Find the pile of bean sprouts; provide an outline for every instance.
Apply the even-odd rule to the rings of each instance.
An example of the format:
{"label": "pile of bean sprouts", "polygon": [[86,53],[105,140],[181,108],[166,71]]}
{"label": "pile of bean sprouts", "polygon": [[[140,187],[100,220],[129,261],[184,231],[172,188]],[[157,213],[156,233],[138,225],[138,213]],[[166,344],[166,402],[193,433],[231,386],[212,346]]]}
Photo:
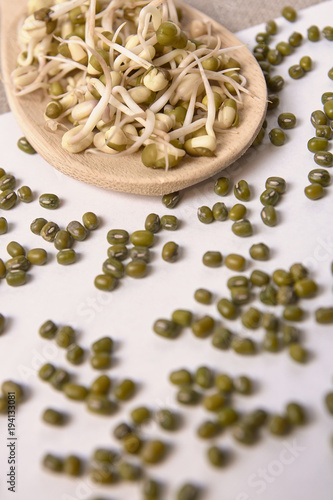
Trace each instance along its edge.
{"label": "pile of bean sprouts", "polygon": [[240,73],[240,64],[227,54],[236,47],[223,47],[220,37],[214,35],[208,22],[193,20],[189,26],[189,34],[182,31],[181,10],[176,8],[173,0],[29,0],[29,15],[20,27],[19,38],[21,51],[17,59],[17,66],[11,75],[16,95],[21,96],[42,89],[48,97],[45,113],[46,125],[50,131],[63,130],[62,147],[70,153],[86,152],[111,155],[118,157],[141,151],[142,162],[148,167],[168,169],[177,165],[186,154],[193,156],[214,156],[217,146],[216,136],[240,123],[238,111],[242,105],[242,92],[247,92],[245,78]]}

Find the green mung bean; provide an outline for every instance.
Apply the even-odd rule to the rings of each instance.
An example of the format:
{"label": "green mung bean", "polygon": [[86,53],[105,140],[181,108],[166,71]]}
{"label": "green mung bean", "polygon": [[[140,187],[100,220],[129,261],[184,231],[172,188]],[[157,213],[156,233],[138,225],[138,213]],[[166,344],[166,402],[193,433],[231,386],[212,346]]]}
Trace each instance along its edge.
{"label": "green mung bean", "polygon": [[87,212],[83,214],[82,219],[83,224],[86,229],[90,231],[97,229],[99,225],[99,220],[96,214],[92,212]]}
{"label": "green mung bean", "polygon": [[225,350],[229,349],[231,343],[232,337],[233,336],[231,331],[226,328],[222,327],[218,327],[214,329],[212,336],[211,342],[213,346],[214,347],[218,349]]}
{"label": "green mung bean", "polygon": [[228,210],[225,204],[221,202],[218,202],[213,205],[212,210],[214,220],[221,221],[225,221],[228,217]]}
{"label": "green mung bean", "polygon": [[11,190],[12,192],[15,188],[16,184],[16,179],[13,175],[9,174],[6,174],[0,177],[0,191]]}
{"label": "green mung bean", "polygon": [[287,56],[290,55],[293,51],[292,47],[289,43],[282,41],[283,42],[279,42],[276,46],[276,48],[283,56]]}
{"label": "green mung bean", "polygon": [[17,196],[15,192],[9,189],[5,190],[0,193],[0,209],[7,210],[11,210],[9,209],[13,208],[17,200]]}
{"label": "green mung bean", "polygon": [[274,146],[279,146],[284,145],[286,141],[286,137],[284,131],[280,128],[274,128],[270,130],[269,134],[269,138],[271,142]]}
{"label": "green mung bean", "polygon": [[139,230],[132,233],[130,239],[131,243],[135,246],[146,247],[150,248],[154,243],[154,235],[155,234],[150,231],[144,230]]}
{"label": "green mung bean", "polygon": [[[295,127],[296,123],[296,116],[292,113],[281,113],[278,117],[278,124],[281,129],[291,129]],[[282,194],[281,191],[280,194]],[[271,187],[273,186],[268,186]]]}
{"label": "green mung bean", "polygon": [[109,258],[104,261],[102,266],[102,270],[104,274],[110,275],[117,279],[122,278],[125,272],[125,268],[123,263],[118,260],[114,258]]}
{"label": "green mung bean", "polygon": [[319,28],[315,25],[311,25],[307,30],[307,34],[308,40],[312,42],[316,42],[320,40],[320,33]]}
{"label": "green mung bean", "polygon": [[39,335],[43,338],[48,339],[54,339],[57,331],[57,326],[52,320],[48,320],[42,324],[39,329]]}
{"label": "green mung bean", "polygon": [[175,207],[178,204],[181,197],[180,192],[178,191],[164,195],[162,198],[162,202],[166,207],[171,209]]}
{"label": "green mung bean", "polygon": [[250,188],[246,180],[240,180],[239,182],[235,184],[234,189],[234,195],[237,199],[241,201],[245,201],[245,202],[250,200],[251,194]]}
{"label": "green mung bean", "polygon": [[83,466],[82,461],[78,457],[74,455],[69,455],[71,456],[66,457],[64,461],[63,470],[65,473],[71,476],[78,476],[81,474]]}
{"label": "green mung bean", "polygon": [[231,347],[237,354],[246,355],[251,355],[256,353],[256,345],[252,339],[248,338],[234,338],[231,343]]}
{"label": "green mung bean", "polygon": [[7,221],[4,217],[0,217],[0,235],[7,233],[8,229],[8,225]]}
{"label": "green mung bean", "polygon": [[24,285],[26,282],[27,277],[26,276],[26,272],[21,270],[13,270],[15,271],[11,271],[7,272],[6,277],[7,285],[15,287]]}
{"label": "green mung bean", "polygon": [[288,40],[289,44],[293,47],[297,47],[301,45],[303,38],[302,34],[298,32],[294,32],[289,36]]}
{"label": "green mung bean", "polygon": [[209,367],[205,366],[200,366],[196,371],[194,376],[194,380],[197,385],[204,389],[208,389],[208,388],[212,387],[214,379],[214,375],[212,370]]}
{"label": "green mung bean", "polygon": [[308,56],[304,56],[300,59],[300,63],[299,63],[302,69],[306,72],[311,71],[312,67],[312,59]]}
{"label": "green mung bean", "polygon": [[190,326],[190,325],[192,321],[193,315],[191,311],[180,309],[176,309],[172,314],[172,321],[176,324],[183,327]]}
{"label": "green mung bean", "polygon": [[213,295],[210,291],[206,289],[200,288],[195,291],[194,296],[195,300],[200,303],[205,304],[210,304],[212,301]]}
{"label": "green mung bean", "polygon": [[249,301],[251,297],[250,290],[248,287],[244,287],[238,286],[240,287],[234,287],[230,288],[232,302],[236,305],[240,305],[247,304]]}
{"label": "green mung bean", "polygon": [[127,244],[129,240],[129,234],[126,230],[118,229],[111,229],[107,234],[107,240],[110,245],[119,244]]}
{"label": "green mung bean", "polygon": [[1,385],[1,389],[2,395],[8,398],[8,394],[11,393],[15,393],[15,399],[16,403],[20,403],[24,399],[25,395],[23,387],[19,384],[11,380],[5,380]]}
{"label": "green mung bean", "polygon": [[315,318],[317,323],[322,324],[329,324],[333,323],[333,307],[320,307],[315,310]]}
{"label": "green mung bean", "polygon": [[300,321],[302,320],[304,316],[304,312],[302,308],[296,305],[288,305],[284,308],[283,313],[283,318],[289,321]]}
{"label": "green mung bean", "polygon": [[305,423],[306,419],[306,415],[303,407],[299,404],[295,402],[291,402],[286,405],[286,413],[288,421],[293,425],[301,425]]}
{"label": "green mung bean", "polygon": [[247,219],[241,219],[241,220],[234,222],[232,226],[232,232],[236,235],[240,237],[247,237],[252,236],[253,232],[253,230],[251,222]]}
{"label": "green mung bean", "polygon": [[164,244],[162,251],[162,258],[167,262],[174,262],[178,259],[179,253],[178,254],[179,249],[179,245],[174,242],[168,242]]}
{"label": "green mung bean", "polygon": [[254,270],[251,274],[250,279],[251,283],[255,286],[263,287],[264,286],[268,284],[270,280],[270,276],[266,273],[264,271],[258,270]]}
{"label": "green mung bean", "polygon": [[233,428],[232,435],[236,441],[242,444],[249,445],[251,445],[255,443],[257,439],[257,434],[256,429],[252,426],[247,425],[241,422],[238,422]]}
{"label": "green mung bean", "polygon": [[282,54],[276,49],[269,49],[267,53],[267,59],[269,63],[275,66],[280,64],[282,62],[283,58]]}
{"label": "green mung bean", "polygon": [[152,416],[151,412],[148,408],[144,406],[141,406],[136,408],[131,411],[130,415],[132,422],[136,425],[140,425],[150,420]]}
{"label": "green mung bean", "polygon": [[227,268],[235,271],[240,272],[244,270],[246,266],[246,259],[242,256],[238,254],[230,254],[226,256],[225,260],[225,264]]}
{"label": "green mung bean", "polygon": [[299,263],[294,263],[290,268],[289,270],[292,277],[295,282],[307,277],[308,275],[308,271],[304,266],[303,264]]}
{"label": "green mung bean", "polygon": [[307,146],[309,151],[315,153],[321,151],[325,151],[328,149],[329,143],[327,139],[319,137],[313,137],[308,141]]}
{"label": "green mung bean", "polygon": [[190,387],[186,386],[182,386],[178,391],[177,395],[176,397],[178,402],[185,405],[195,405],[199,402],[200,398],[200,394],[197,391]]}
{"label": "green mung bean", "polygon": [[59,230],[59,226],[55,223],[51,221],[47,223],[41,228],[40,233],[40,234],[45,241],[52,242],[55,240],[56,235]]}
{"label": "green mung bean", "polygon": [[42,416],[42,420],[46,423],[50,424],[51,425],[59,426],[63,425],[66,421],[66,415],[63,413],[57,410],[51,408],[47,408],[43,413]]}
{"label": "green mung bean", "polygon": [[25,250],[22,245],[15,241],[10,241],[12,242],[8,243],[7,248],[6,247],[8,254],[12,257],[23,256],[26,254]]}
{"label": "green mung bean", "polygon": [[44,249],[40,248],[35,248],[30,250],[29,250],[27,254],[27,259],[31,264],[36,265],[44,265],[47,261],[47,253]]}
{"label": "green mung bean", "polygon": [[104,395],[90,394],[86,400],[86,406],[89,411],[102,415],[109,415],[115,412],[116,408],[116,404],[105,396]]}
{"label": "green mung bean", "polygon": [[110,378],[106,375],[105,374],[96,378],[92,383],[90,387],[90,392],[93,394],[102,395],[106,395],[109,393],[111,386],[111,382]]}
{"label": "green mung bean", "polygon": [[70,375],[66,370],[62,369],[55,369],[51,375],[48,379],[53,387],[57,390],[62,391],[65,385],[65,384],[69,383],[70,379]]}
{"label": "green mung bean", "polygon": [[25,137],[18,138],[17,145],[19,149],[27,154],[36,154],[36,152],[35,150]]}
{"label": "green mung bean", "polygon": [[190,483],[186,483],[178,490],[177,495],[177,500],[198,500],[199,498],[200,492],[199,488],[194,485]]}
{"label": "green mung bean", "polygon": [[[324,109],[325,113],[330,120],[333,120],[333,101],[327,101],[324,105]],[[324,147],[323,149],[325,149]]]}
{"label": "green mung bean", "polygon": [[110,246],[107,251],[108,257],[112,259],[117,259],[118,261],[122,261],[127,259],[128,255],[128,248],[123,244],[116,244]]}
{"label": "green mung bean", "polygon": [[209,463],[215,467],[222,467],[226,462],[226,458],[225,454],[221,449],[216,446],[211,446],[207,451],[207,456]]}
{"label": "green mung bean", "polygon": [[199,338],[204,338],[208,336],[213,330],[215,325],[215,321],[214,320],[211,316],[206,315],[194,321],[191,326],[192,331],[195,336]]}
{"label": "green mung bean", "polygon": [[316,152],[314,156],[314,161],[319,165],[323,167],[332,167],[333,165],[333,155],[331,152],[323,151],[318,151],[320,152]]}
{"label": "green mung bean", "polygon": [[328,125],[318,125],[316,128],[316,137],[322,137],[328,139],[328,140],[331,139],[332,135],[332,130],[330,126]]}
{"label": "green mung bean", "polygon": [[67,248],[59,251],[56,256],[58,264],[63,265],[70,265],[76,262],[77,256],[75,250],[71,248]]}
{"label": "green mung bean", "polygon": [[44,456],[43,461],[43,466],[47,469],[53,472],[57,472],[58,473],[63,471],[63,460],[51,454],[48,454]]}
{"label": "green mung bean", "polygon": [[306,362],[308,357],[308,353],[306,349],[300,344],[296,342],[289,344],[289,354],[292,359],[297,362],[302,363]]}
{"label": "green mung bean", "polygon": [[92,368],[98,370],[103,370],[107,369],[111,366],[112,362],[112,360],[111,355],[107,352],[103,352],[95,353],[90,359],[90,363]]}
{"label": "green mung bean", "polygon": [[259,244],[254,244],[250,247],[249,252],[252,259],[261,261],[265,261],[269,259],[270,257],[270,250],[268,246],[266,244],[262,243],[257,243]]}
{"label": "green mung bean", "polygon": [[267,227],[272,227],[276,226],[277,222],[277,216],[276,212],[275,207],[271,205],[266,205],[268,206],[264,206],[261,212],[261,218],[265,225],[269,226]]}
{"label": "green mung bean", "polygon": [[270,187],[263,191],[260,197],[260,202],[265,206],[275,206],[278,202],[280,198],[280,195],[278,191],[271,187]]}
{"label": "green mung bean", "polygon": [[114,392],[114,396],[115,396],[117,400],[124,401],[130,399],[134,394],[136,390],[136,386],[134,382],[129,379],[125,379],[119,383],[115,386]]}
{"label": "green mung bean", "polygon": [[226,177],[220,177],[215,181],[214,188],[214,193],[220,196],[224,196],[229,192],[230,186],[230,180]]}
{"label": "green mung bean", "polygon": [[322,31],[323,36],[329,41],[333,41],[333,27],[331,26],[325,26]]}
{"label": "green mung bean", "polygon": [[330,183],[331,179],[330,175],[328,171],[324,169],[314,169],[309,172],[308,177],[309,181],[312,183],[317,183],[323,186],[323,187],[327,187]]}
{"label": "green mung bean", "polygon": [[225,403],[225,399],[223,395],[219,392],[211,394],[210,394],[204,397],[203,401],[203,405],[206,410],[214,412],[217,411],[223,407]]}
{"label": "green mung bean", "polygon": [[197,216],[200,222],[205,223],[203,224],[208,224],[212,222],[213,222],[214,218],[212,210],[207,206],[202,206],[197,209]]}
{"label": "green mung bean", "polygon": [[161,218],[161,225],[162,229],[173,231],[177,230],[179,226],[180,223],[177,217],[172,215],[163,215]]}
{"label": "green mung bean", "polygon": [[18,189],[17,194],[21,202],[28,203],[32,202],[33,200],[33,195],[31,190],[30,187],[26,186],[23,186]]}
{"label": "green mung bean", "polygon": [[30,263],[24,255],[19,255],[17,256],[12,258],[6,261],[5,266],[7,271],[14,271],[19,270],[24,271],[28,271],[31,265]]}
{"label": "green mung bean", "polygon": [[214,421],[207,420],[201,423],[197,429],[197,433],[198,437],[205,439],[210,439],[216,437],[219,433],[221,429],[219,423]]}
{"label": "green mung bean", "polygon": [[35,234],[39,235],[43,227],[47,224],[47,220],[43,218],[37,218],[31,223],[30,228],[30,230]]}
{"label": "green mung bean", "polygon": [[156,320],[153,326],[153,331],[158,335],[165,338],[172,339],[176,338],[178,336],[179,332],[179,326],[173,321],[165,319],[159,319],[157,320]]}
{"label": "green mung bean", "polygon": [[299,330],[295,327],[291,325],[283,325],[282,330],[282,335],[284,344],[289,345],[293,344],[294,343],[298,343],[300,335],[299,334]]}
{"label": "green mung bean", "polygon": [[75,344],[72,344],[68,349],[66,355],[66,359],[72,364],[77,365],[81,364],[84,360],[85,353],[84,349],[80,346]]}
{"label": "green mung bean", "polygon": [[204,265],[208,267],[213,267],[213,268],[221,266],[223,258],[221,252],[217,251],[208,251],[203,255],[202,260]]}
{"label": "green mung bean", "polygon": [[55,372],[56,371],[55,367],[51,364],[49,363],[45,363],[47,364],[42,365],[38,372],[38,375],[41,380],[46,381],[50,379]]}
{"label": "green mung bean", "polygon": [[250,307],[250,308],[242,313],[241,319],[242,323],[246,328],[251,329],[255,329],[259,327],[261,323],[261,316],[262,318],[261,312],[257,309],[253,307]]}
{"label": "green mung bean", "polygon": [[161,226],[161,222],[160,218],[157,214],[153,213],[151,213],[146,217],[145,224],[145,230],[150,231],[150,232],[155,234],[156,233],[160,230]]}
{"label": "green mung bean", "polygon": [[230,209],[229,214],[229,219],[231,219],[233,221],[237,221],[242,219],[245,217],[247,210],[247,209],[243,204],[237,203],[239,204],[236,204]]}
{"label": "green mung bean", "polygon": [[284,18],[290,22],[295,22],[297,18],[297,14],[295,10],[292,6],[286,5],[288,6],[283,7],[281,13],[281,14]]}
{"label": "green mung bean", "polygon": [[282,269],[278,269],[273,272],[272,277],[273,280],[276,285],[280,287],[283,286],[289,286],[293,284],[293,279],[291,273]]}
{"label": "green mung bean", "polygon": [[307,278],[306,278],[299,280],[295,283],[294,288],[295,291],[298,297],[303,298],[310,298],[317,294],[318,287],[315,281],[311,279]]}
{"label": "green mung bean", "polygon": [[150,479],[146,479],[143,486],[142,492],[143,496],[143,500],[159,500],[161,496],[161,487],[159,483],[154,480]]}
{"label": "green mung bean", "polygon": [[233,384],[235,391],[243,395],[248,395],[252,393],[253,389],[253,385],[251,380],[246,376],[243,375],[236,377],[233,382]]}
{"label": "green mung bean", "polygon": [[110,275],[100,274],[95,277],[94,282],[95,287],[100,290],[105,291],[113,291],[116,286],[118,282],[118,281],[115,277]]}
{"label": "green mung bean", "polygon": [[289,429],[289,423],[286,417],[279,415],[276,414],[271,416],[268,423],[268,428],[270,433],[277,436],[282,436],[288,433]]}
{"label": "green mung bean", "polygon": [[317,183],[312,183],[304,188],[304,192],[307,197],[308,198],[312,200],[317,200],[323,197],[325,193],[322,185]]}
{"label": "green mung bean", "polygon": [[230,407],[224,407],[218,411],[218,413],[217,417],[219,422],[222,427],[227,427],[231,426],[238,421],[239,416],[237,412],[234,408]]}
{"label": "green mung bean", "polygon": [[47,209],[52,209],[50,210],[56,209],[59,207],[60,201],[57,195],[49,193],[47,193],[40,195],[39,200],[39,202],[40,206]]}

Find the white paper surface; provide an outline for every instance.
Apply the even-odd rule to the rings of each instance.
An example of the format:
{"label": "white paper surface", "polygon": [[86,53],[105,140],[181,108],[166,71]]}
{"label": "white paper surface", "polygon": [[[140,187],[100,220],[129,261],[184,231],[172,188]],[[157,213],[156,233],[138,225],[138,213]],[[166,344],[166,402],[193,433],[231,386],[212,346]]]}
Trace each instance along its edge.
{"label": "white paper surface", "polygon": [[[1,167],[17,177],[18,186],[29,185],[34,193],[34,203],[20,204],[2,215],[9,221],[9,232],[0,237],[0,258],[6,259],[6,245],[14,239],[27,249],[42,247],[49,252],[49,262],[43,267],[32,267],[26,287],[10,288],[3,279],[0,285],[0,311],[8,319],[6,331],[1,338],[0,382],[8,378],[23,382],[29,393],[27,401],[19,407],[17,417],[17,436],[16,493],[8,492],[5,475],[9,472],[6,415],[0,416],[0,498],[22,500],[82,500],[102,497],[108,500],[141,500],[140,484],[97,487],[90,482],[87,474],[78,480],[43,472],[40,462],[45,453],[77,454],[87,461],[97,446],[118,448],[110,433],[118,422],[129,419],[130,410],[144,403],[153,410],[163,407],[179,409],[184,419],[182,430],[173,434],[162,432],[154,422],[143,430],[144,437],[164,439],[170,446],[170,454],[162,464],[146,468],[153,477],[166,483],[165,499],[174,499],[178,487],[185,481],[195,481],[204,488],[203,500],[309,500],[313,498],[331,500],[333,492],[332,455],[329,439],[333,429],[333,421],[323,405],[324,394],[332,389],[332,326],[318,326],[312,318],[318,305],[333,305],[330,266],[333,259],[332,208],[332,186],[328,187],[324,198],[316,202],[308,201],[303,192],[309,171],[317,166],[305,144],[315,134],[310,119],[311,111],[321,108],[322,92],[333,90],[326,73],[333,64],[332,43],[325,40],[315,43],[306,41],[273,72],[286,78],[285,88],[280,94],[281,106],[269,114],[268,130],[276,126],[279,112],[293,112],[297,117],[297,128],[287,131],[288,143],[280,149],[271,145],[267,137],[259,148],[253,149],[223,173],[235,181],[246,179],[252,188],[252,199],[246,204],[255,235],[244,240],[231,233],[231,221],[202,225],[195,214],[199,206],[224,201],[229,208],[238,201],[230,194],[223,200],[213,193],[213,179],[185,191],[180,204],[173,210],[167,210],[158,199],[105,191],[76,181],[59,173],[37,156],[25,155],[16,148],[16,141],[22,135],[11,113],[0,117]],[[196,339],[188,328],[176,341],[163,340],[152,333],[152,323],[159,317],[169,317],[175,308],[188,308],[198,316],[208,313],[220,320],[216,307],[217,300],[227,294],[226,280],[235,273],[223,266],[215,270],[202,266],[201,257],[206,250],[220,250],[222,254],[239,253],[248,258],[247,276],[256,268],[270,272],[277,268],[286,268],[295,262],[305,262],[320,286],[318,298],[299,302],[306,311],[306,320],[300,324],[304,344],[311,353],[311,360],[304,366],[293,362],[286,351],[277,354],[261,353],[251,358],[213,349],[210,339]],[[256,382],[253,396],[234,396],[234,405],[243,412],[262,407],[271,412],[283,413],[286,403],[296,399],[309,410],[309,424],[280,440],[263,431],[259,445],[248,448],[235,443],[227,430],[209,443],[196,437],[196,427],[210,415],[200,407],[183,408],[175,403],[176,390],[168,381],[169,371],[183,367],[193,371],[202,364],[233,375],[246,374]],[[88,360],[76,369],[65,360],[65,350],[57,349],[54,342],[40,339],[37,328],[47,319],[75,327],[79,344],[88,349],[94,340],[108,334],[116,340],[115,365],[107,372],[115,382],[126,377],[132,378],[140,385],[136,397],[122,405],[114,417],[99,417],[88,413],[82,403],[72,402],[36,377],[37,369],[47,361],[76,374],[77,383],[88,384],[99,374],[90,367]],[[98,292],[93,285],[94,277],[99,274],[108,248],[106,234],[110,228],[124,228],[130,232],[143,228],[145,217],[149,212],[175,214],[181,221],[181,228],[175,233],[161,231],[156,237],[149,277],[143,280],[124,279],[113,293]],[[85,241],[74,244],[80,260],[67,268],[57,264],[55,247],[29,231],[30,222],[38,216],[55,221],[63,228],[72,220],[80,220],[85,211],[94,211],[102,220],[101,226]],[[333,21],[333,4],[332,0],[300,12],[296,24],[278,19],[279,32],[272,43],[287,39],[292,31],[299,31],[305,36],[308,25],[317,24],[321,29]],[[261,205],[259,199],[267,177],[273,175],[283,176],[289,187],[278,205],[279,225],[274,228],[265,227],[260,218]],[[205,456],[206,450],[213,442],[232,453],[232,462],[224,469],[216,470],[209,466]],[[41,414],[46,407],[60,408],[71,415],[70,423],[62,429],[54,429],[41,422]],[[315,68],[300,81],[291,80],[287,69],[304,55],[312,56]],[[251,244],[265,241],[271,248],[271,260],[263,263],[251,261],[248,252]],[[163,244],[171,239],[181,246],[181,258],[174,264],[165,263],[160,256]],[[61,207],[54,212],[39,207],[38,195],[52,191],[61,198]],[[198,305],[192,296],[199,286],[214,292],[214,305]],[[264,330],[248,331],[239,323],[223,321],[232,331],[262,341]],[[253,47],[255,34],[265,28],[260,26],[240,32],[239,38]],[[268,309],[259,302],[254,302],[260,310]]]}

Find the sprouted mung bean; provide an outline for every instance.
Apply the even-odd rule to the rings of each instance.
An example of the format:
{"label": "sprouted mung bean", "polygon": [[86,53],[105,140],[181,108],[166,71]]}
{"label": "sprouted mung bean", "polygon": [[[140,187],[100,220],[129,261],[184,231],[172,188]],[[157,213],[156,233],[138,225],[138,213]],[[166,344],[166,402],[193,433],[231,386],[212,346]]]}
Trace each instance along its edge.
{"label": "sprouted mung bean", "polygon": [[[213,48],[206,39],[210,29],[203,22],[197,35],[198,20],[193,21],[187,34],[183,30],[178,11],[171,0],[163,0],[157,4],[145,0],[138,8],[131,8],[131,23],[126,23],[128,9],[119,10],[108,1],[103,0],[97,12],[92,1],[83,7],[48,3],[46,8],[35,11],[25,19],[19,33],[21,51],[17,58],[17,67],[12,73],[12,80],[18,96],[33,92],[39,88],[46,88],[51,98],[45,109],[46,126],[52,131],[64,120],[72,127],[62,136],[62,147],[71,154],[86,150],[92,153],[110,154],[116,157],[132,154],[143,147],[141,159],[146,167],[167,169],[176,166],[186,154],[193,156],[213,156],[217,146],[217,138],[220,132],[239,125],[238,107],[242,102],[242,93],[249,93],[239,64],[227,55],[232,48],[222,48],[220,38],[214,38]],[[69,30],[68,15],[75,28]],[[112,21],[105,24],[110,12]],[[200,102],[200,107],[195,106],[196,101]],[[73,14],[77,10],[79,19]]]}

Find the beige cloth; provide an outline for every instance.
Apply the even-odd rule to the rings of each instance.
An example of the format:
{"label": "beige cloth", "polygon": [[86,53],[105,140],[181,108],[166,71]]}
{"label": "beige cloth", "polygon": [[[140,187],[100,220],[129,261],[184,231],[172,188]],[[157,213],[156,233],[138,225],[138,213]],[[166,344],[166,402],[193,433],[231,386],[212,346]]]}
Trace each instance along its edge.
{"label": "beige cloth", "polygon": [[[205,2],[202,0],[187,0],[188,3],[207,14],[226,27],[231,31],[235,32],[260,23],[265,22],[280,15],[282,4],[276,0],[213,0]],[[321,3],[322,0],[286,0],[285,4],[291,5],[297,10],[316,4]],[[0,82],[0,114],[9,110],[3,86]]]}

